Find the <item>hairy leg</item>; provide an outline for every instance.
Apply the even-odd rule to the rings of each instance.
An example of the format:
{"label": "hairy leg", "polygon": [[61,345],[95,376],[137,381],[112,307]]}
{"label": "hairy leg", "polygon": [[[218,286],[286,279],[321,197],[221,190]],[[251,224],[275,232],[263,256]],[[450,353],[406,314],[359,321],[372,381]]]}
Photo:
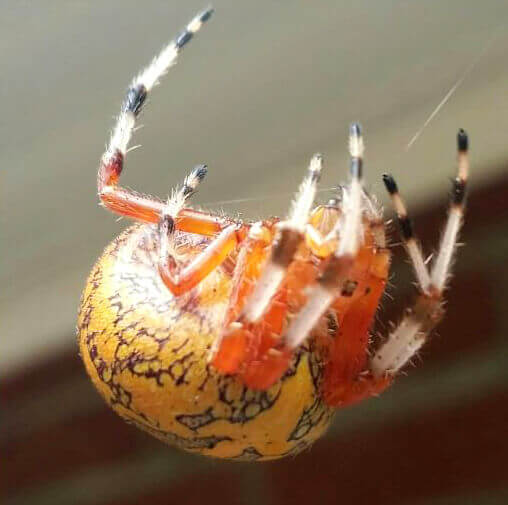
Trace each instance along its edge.
{"label": "hairy leg", "polygon": [[244,383],[253,389],[265,389],[278,379],[287,368],[293,351],[278,346],[277,340],[282,331],[287,309],[285,290],[282,286],[299,247],[304,242],[305,230],[313,203],[322,166],[322,157],[315,154],[310,163],[307,175],[301,185],[286,220],[268,229],[267,224],[259,223],[253,226],[238,259],[235,275],[230,307],[224,325],[224,330],[216,347],[212,362],[217,369],[224,373],[235,373],[241,376]]}
{"label": "hairy leg", "polygon": [[307,302],[298,314],[296,314],[283,338],[288,348],[295,349],[305,341],[312,330],[334,301],[342,292],[348,279],[364,237],[364,232],[362,218],[362,206],[363,190],[362,186],[363,142],[359,125],[354,123],[350,128],[351,180],[349,186],[344,191],[345,198],[342,204],[342,219],[338,220],[334,229],[339,238],[337,248],[330,257],[325,269],[309,292]]}
{"label": "hairy leg", "polygon": [[180,296],[193,288],[222,263],[244,238],[247,228],[243,225],[232,224],[224,228],[189,264],[182,268],[177,262],[174,247],[175,222],[187,200],[194,194],[199,183],[203,180],[207,171],[206,166],[201,165],[194,168],[186,178],[182,186],[173,191],[164,208],[159,225],[159,241],[160,245],[158,269],[162,279],[169,290],[176,296]]}
{"label": "hairy leg", "polygon": [[[102,157],[98,173],[97,183],[99,196],[103,205],[113,212],[128,217],[145,222],[158,223],[164,211],[165,203],[158,199],[144,195],[130,189],[119,186],[119,181],[131,137],[136,125],[137,119],[142,111],[147,97],[160,78],[176,61],[178,54],[211,15],[213,10],[209,9],[198,14],[176,38],[166,46],[147,68],[142,71],[133,81],[128,90],[115,127],[113,131],[106,151]],[[230,223],[226,220],[190,209],[182,208],[175,220],[175,229],[209,236],[214,235]]]}
{"label": "hairy leg", "polygon": [[447,221],[435,261],[429,273],[414,238],[411,224],[404,205],[398,193],[398,188],[392,176],[385,176],[385,184],[392,197],[397,214],[403,240],[417,276],[419,294],[413,306],[409,308],[406,315],[371,359],[371,369],[375,377],[389,377],[394,375],[414,356],[424,343],[430,332],[442,318],[444,311],[442,304],[444,291],[450,274],[453,255],[457,245],[458,235],[463,219],[466,189],[469,169],[468,150],[468,136],[462,129],[458,134],[458,172],[453,184]]}

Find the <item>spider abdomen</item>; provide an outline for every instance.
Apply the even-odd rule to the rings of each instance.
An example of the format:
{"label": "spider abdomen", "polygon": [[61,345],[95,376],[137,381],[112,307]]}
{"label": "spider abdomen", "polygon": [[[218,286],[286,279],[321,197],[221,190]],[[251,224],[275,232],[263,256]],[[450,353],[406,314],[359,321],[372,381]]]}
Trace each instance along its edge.
{"label": "spider abdomen", "polygon": [[[91,273],[83,295],[78,326],[80,350],[88,372],[97,388],[111,407],[125,419],[162,440],[187,450],[218,457],[245,459],[271,459],[298,452],[320,437],[328,426],[333,410],[322,401],[321,387],[324,371],[323,357],[311,341],[296,353],[288,370],[278,382],[265,391],[250,391],[238,378],[219,374],[209,365],[210,349],[219,334],[230,294],[232,278],[227,265],[217,269],[190,292],[175,298],[163,283],[157,269],[158,233],[154,225],[137,225],[128,229],[108,246]],[[189,254],[200,251],[200,245],[185,238]]]}

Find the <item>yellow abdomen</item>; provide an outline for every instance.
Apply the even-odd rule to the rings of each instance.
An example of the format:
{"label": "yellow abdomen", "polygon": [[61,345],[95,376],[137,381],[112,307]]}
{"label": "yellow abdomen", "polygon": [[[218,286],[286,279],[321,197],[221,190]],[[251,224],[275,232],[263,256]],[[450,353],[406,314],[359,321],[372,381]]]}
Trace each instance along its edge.
{"label": "yellow abdomen", "polygon": [[[298,351],[290,368],[279,382],[266,391],[251,391],[233,377],[220,375],[208,364],[209,352],[213,342],[219,333],[230,293],[231,273],[227,265],[213,272],[192,291],[176,299],[161,282],[157,268],[157,232],[153,225],[136,225],[127,230],[109,245],[91,272],[83,295],[78,324],[78,335],[81,354],[87,370],[99,392],[119,415],[160,439],[183,449],[215,457],[239,459],[270,459],[296,453],[307,447],[325,432],[334,411],[322,401],[320,393],[324,363],[318,352],[311,351],[312,342]],[[205,243],[189,242],[191,235],[181,235],[182,249],[189,254],[198,252]]]}

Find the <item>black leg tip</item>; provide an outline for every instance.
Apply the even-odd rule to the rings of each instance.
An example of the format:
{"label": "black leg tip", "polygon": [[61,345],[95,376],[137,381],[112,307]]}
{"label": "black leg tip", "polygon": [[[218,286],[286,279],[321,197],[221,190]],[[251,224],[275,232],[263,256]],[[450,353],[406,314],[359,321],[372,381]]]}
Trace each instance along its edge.
{"label": "black leg tip", "polygon": [[198,179],[200,183],[205,177],[207,175],[208,169],[207,165],[203,164],[199,165],[197,165],[194,169],[194,173],[197,179]]}
{"label": "black leg tip", "polygon": [[351,137],[359,137],[362,135],[361,128],[360,124],[356,122],[353,123],[352,122],[349,128],[349,133]]}
{"label": "black leg tip", "polygon": [[469,147],[469,141],[467,133],[462,128],[458,130],[457,139],[457,143],[458,149],[460,152],[464,152],[468,151]]}
{"label": "black leg tip", "polygon": [[396,183],[392,175],[388,174],[383,174],[382,178],[386,188],[388,192],[392,195],[398,192],[398,188]]}
{"label": "black leg tip", "polygon": [[203,23],[209,20],[212,15],[215,11],[213,7],[206,8],[203,12],[199,14],[199,20]]}

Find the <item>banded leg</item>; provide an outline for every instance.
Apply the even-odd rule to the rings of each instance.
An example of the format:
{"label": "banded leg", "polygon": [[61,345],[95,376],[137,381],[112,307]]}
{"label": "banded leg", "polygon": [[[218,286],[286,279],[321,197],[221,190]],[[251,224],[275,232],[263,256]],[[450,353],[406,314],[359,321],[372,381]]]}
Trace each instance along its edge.
{"label": "banded leg", "polygon": [[[279,337],[284,330],[283,323],[286,318],[287,306],[284,299],[278,301],[277,297],[284,296],[285,290],[278,290],[263,319],[275,330],[273,338],[261,323],[257,325],[244,325],[240,317],[238,324],[242,324],[242,328],[231,325],[233,335],[238,338],[239,334],[248,336],[252,341],[256,341],[257,352],[245,360],[239,374],[244,384],[254,389],[266,389],[279,379],[288,367],[293,352],[306,338],[314,326],[343,288],[359,248],[363,240],[363,231],[361,202],[362,194],[361,181],[363,144],[358,124],[351,127],[350,147],[351,155],[351,182],[349,188],[349,198],[344,210],[345,221],[338,220],[334,227],[333,239],[337,234],[342,223],[350,235],[341,236],[337,250],[329,261],[328,266],[309,295],[307,304],[295,317],[289,327],[288,332]],[[333,283],[333,294],[323,306],[318,307],[318,315],[313,309],[311,316],[315,318],[308,329],[304,328],[304,337],[297,341],[294,338],[308,322],[308,307],[314,308],[315,294],[323,284],[330,287]],[[312,285],[315,281],[315,273],[304,279],[298,278],[298,290],[299,294],[306,285]],[[223,342],[223,346],[229,345],[227,335]],[[307,211],[305,222],[309,219]]]}
{"label": "banded leg", "polygon": [[[230,307],[224,325],[224,331],[212,357],[212,364],[223,373],[238,373],[246,385],[255,389],[265,389],[278,379],[287,368],[292,352],[276,349],[277,337],[281,333],[287,310],[287,306],[282,299],[285,295],[281,287],[287,273],[288,268],[304,238],[304,233],[313,203],[322,167],[322,155],[315,155],[311,160],[307,174],[292,205],[288,219],[276,226],[275,235],[261,223],[253,226],[244,247],[239,256]],[[266,261],[266,251],[273,238],[273,245]],[[260,273],[258,265],[266,263]]]}
{"label": "banded leg", "polygon": [[458,151],[458,172],[453,184],[447,221],[436,258],[429,273],[421,255],[421,251],[416,247],[411,225],[393,177],[385,175],[385,184],[392,197],[397,212],[403,240],[412,262],[418,280],[419,294],[415,303],[397,327],[392,331],[387,340],[371,359],[371,369],[375,377],[392,376],[399,370],[414,356],[424,343],[428,335],[443,316],[442,297],[450,274],[453,255],[457,245],[458,236],[463,219],[466,189],[469,167],[467,134],[461,129],[457,135]]}
{"label": "banded leg", "polygon": [[242,234],[238,225],[232,224],[223,229],[202,252],[193,259],[190,264],[183,268],[178,266],[173,249],[175,226],[175,220],[188,199],[195,191],[198,185],[206,175],[206,166],[201,165],[196,167],[186,178],[181,188],[174,191],[172,195],[168,200],[165,207],[159,225],[159,237],[160,247],[158,268],[162,279],[166,286],[175,296],[179,296],[192,289],[224,261],[242,239]]}
{"label": "banded leg", "polygon": [[337,318],[337,328],[329,345],[328,358],[323,381],[323,398],[329,406],[342,407],[356,403],[366,397],[379,393],[388,386],[389,380],[385,378],[374,378],[368,371],[367,361],[370,329],[387,281],[391,253],[386,248],[383,223],[380,212],[366,194],[362,186],[362,163],[363,143],[358,125],[352,125],[350,137],[351,165],[351,182],[344,192],[342,208],[343,219],[336,230],[339,236],[339,244],[322,275],[309,295],[307,303],[294,320],[287,333],[286,339],[290,348],[295,348],[305,340],[321,318],[327,311]]}
{"label": "banded leg", "polygon": [[273,247],[269,259],[256,283],[256,287],[245,305],[240,318],[248,323],[255,323],[260,320],[268,308],[273,297],[284,280],[287,270],[295,255],[298,248],[303,241],[305,228],[307,224],[314,200],[323,164],[323,160],[321,154],[317,154],[311,160],[307,174],[299,189],[297,196],[292,204],[288,219],[278,224]]}
{"label": "banded leg", "polygon": [[351,124],[349,146],[351,158],[350,172],[351,180],[349,186],[344,191],[344,196],[342,206],[342,218],[337,223],[335,231],[339,236],[339,244],[329,261],[323,273],[309,293],[307,302],[300,312],[295,316],[284,337],[285,344],[290,349],[295,349],[303,343],[317,323],[333,302],[342,292],[345,296],[352,294],[348,291],[355,288],[346,285],[351,270],[364,237],[362,218],[363,178],[363,140],[359,124]]}
{"label": "banded leg", "polygon": [[[130,85],[115,127],[113,131],[106,151],[102,157],[98,173],[97,183],[99,196],[103,205],[113,212],[124,216],[151,223],[158,223],[164,211],[164,202],[122,187],[118,185],[129,143],[136,124],[137,119],[142,110],[148,94],[157,83],[159,78],[175,63],[178,55],[181,50],[201,27],[203,23],[209,19],[213,11],[209,8],[196,16],[179,35],[154,58],[150,65],[137,76]],[[211,236],[220,231],[228,222],[217,217],[208,215],[191,209],[182,209],[175,223],[176,228],[183,231]]]}

